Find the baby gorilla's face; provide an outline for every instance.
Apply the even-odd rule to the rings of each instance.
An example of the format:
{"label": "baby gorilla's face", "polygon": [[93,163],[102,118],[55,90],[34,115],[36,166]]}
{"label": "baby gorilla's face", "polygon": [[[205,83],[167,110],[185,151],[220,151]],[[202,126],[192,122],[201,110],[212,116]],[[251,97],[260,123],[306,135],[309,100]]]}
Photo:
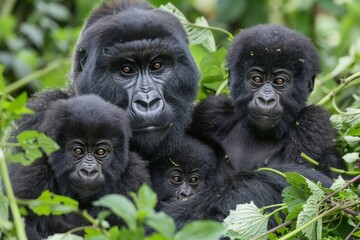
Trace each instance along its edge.
{"label": "baby gorilla's face", "polygon": [[167,180],[168,188],[173,194],[173,199],[182,201],[186,201],[196,195],[197,193],[205,188],[205,181],[204,175],[200,169],[184,169],[180,167],[172,167],[166,172],[165,176]]}

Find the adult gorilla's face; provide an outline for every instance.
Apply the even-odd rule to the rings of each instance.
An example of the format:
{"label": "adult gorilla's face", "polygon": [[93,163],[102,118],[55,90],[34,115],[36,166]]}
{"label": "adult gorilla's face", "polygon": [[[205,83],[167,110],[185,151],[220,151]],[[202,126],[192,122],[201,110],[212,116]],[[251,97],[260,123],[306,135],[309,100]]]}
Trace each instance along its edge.
{"label": "adult gorilla's face", "polygon": [[122,10],[118,5],[105,5],[108,7],[102,11],[98,10],[91,15],[78,42],[72,74],[76,94],[96,93],[106,100],[123,108],[128,108],[133,135],[130,147],[150,159],[157,158],[170,153],[175,149],[182,138],[186,127],[190,120],[190,114],[193,101],[197,91],[198,71],[188,49],[186,35],[182,27],[176,18],[170,14],[156,9],[133,6]]}

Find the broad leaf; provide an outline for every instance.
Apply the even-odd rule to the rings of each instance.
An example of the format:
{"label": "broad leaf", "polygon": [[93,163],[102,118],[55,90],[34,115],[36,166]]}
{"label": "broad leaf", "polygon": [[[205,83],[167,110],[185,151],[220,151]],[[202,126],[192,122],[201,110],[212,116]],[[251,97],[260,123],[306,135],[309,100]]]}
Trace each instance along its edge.
{"label": "broad leaf", "polygon": [[178,240],[201,239],[212,240],[212,239],[217,240],[224,234],[224,229],[221,223],[216,222],[212,221],[194,221],[192,222],[187,224],[178,232],[176,234],[174,240]]}
{"label": "broad leaf", "polygon": [[170,239],[174,236],[175,230],[175,224],[173,219],[163,212],[156,213],[154,212],[155,213],[151,215],[147,218],[145,223],[151,227],[157,232],[168,239]]}
{"label": "broad leaf", "polygon": [[339,189],[347,183],[345,181],[340,175],[334,182],[330,188],[331,189],[335,191]]}
{"label": "broad leaf", "polygon": [[85,239],[77,235],[66,233],[60,233],[62,234],[57,234],[50,236],[47,238],[45,239],[50,240],[80,240]]}
{"label": "broad leaf", "polygon": [[69,213],[74,212],[78,210],[78,203],[77,201],[65,196],[62,196],[54,194],[46,190],[36,199],[34,200],[30,200],[28,206],[29,204],[30,209],[38,215],[45,215],[47,216],[51,214],[54,215],[60,215]]}
{"label": "broad leaf", "polygon": [[355,152],[351,153],[349,153],[345,154],[342,158],[348,163],[352,163],[358,160],[359,160],[359,153]]}
{"label": "broad leaf", "polygon": [[358,123],[356,124],[349,129],[348,130],[346,133],[346,135],[353,136],[360,136],[360,123]]}
{"label": "broad leaf", "polygon": [[109,208],[114,214],[122,219],[123,219],[130,229],[135,229],[136,227],[137,213],[136,209],[134,205],[129,199],[124,196],[116,194],[110,194],[101,198],[93,203],[94,206],[101,206]]}
{"label": "broad leaf", "polygon": [[[252,202],[249,204],[238,204],[235,210],[231,210],[229,216],[225,219],[223,223],[226,229],[226,235],[232,238],[232,239],[236,238],[243,239],[249,239],[259,235],[267,231],[268,217],[262,214],[259,208]],[[260,239],[267,239],[265,237]]]}

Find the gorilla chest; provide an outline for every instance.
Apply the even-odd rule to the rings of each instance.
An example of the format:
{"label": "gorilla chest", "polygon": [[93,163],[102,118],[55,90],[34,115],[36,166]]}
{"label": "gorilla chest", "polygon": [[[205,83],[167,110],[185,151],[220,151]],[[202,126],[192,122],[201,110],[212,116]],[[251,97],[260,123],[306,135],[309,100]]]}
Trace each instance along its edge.
{"label": "gorilla chest", "polygon": [[236,131],[232,131],[225,139],[220,142],[225,152],[225,165],[237,171],[241,171],[245,170],[254,169],[267,165],[270,161],[274,161],[281,157],[283,149],[281,142],[274,140],[260,138],[253,135],[248,134],[241,132]]}

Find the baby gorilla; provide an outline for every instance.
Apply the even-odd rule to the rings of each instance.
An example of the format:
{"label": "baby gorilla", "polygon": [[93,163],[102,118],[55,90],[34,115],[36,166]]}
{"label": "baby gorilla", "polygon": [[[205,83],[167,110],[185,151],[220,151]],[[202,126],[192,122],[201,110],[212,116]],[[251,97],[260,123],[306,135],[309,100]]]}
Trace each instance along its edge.
{"label": "baby gorilla", "polygon": [[211,148],[197,140],[190,137],[186,137],[183,142],[180,148],[171,155],[169,157],[150,163],[150,171],[154,190],[158,196],[159,202],[187,201],[201,191],[212,185],[215,178],[216,162],[216,158],[215,154]]}
{"label": "baby gorilla", "polygon": [[[151,180],[147,170],[147,163],[134,153],[128,151],[128,145],[130,134],[129,122],[125,111],[113,105],[94,95],[86,95],[63,100],[59,100],[52,103],[46,112],[44,120],[39,129],[57,142],[61,148],[49,156],[38,159],[30,166],[15,165],[11,166],[11,178],[16,197],[24,199],[35,199],[45,190],[49,190],[53,193],[68,196],[78,201],[80,209],[85,209],[94,217],[100,209],[92,206],[91,202],[107,194],[114,193],[126,195],[129,191],[137,191],[142,184]],[[41,239],[58,232],[64,232],[77,226],[88,224],[85,220],[74,214],[58,216],[41,217],[31,213],[26,216],[26,230],[29,239]],[[119,220],[113,216],[107,219],[112,225],[120,224]]]}

